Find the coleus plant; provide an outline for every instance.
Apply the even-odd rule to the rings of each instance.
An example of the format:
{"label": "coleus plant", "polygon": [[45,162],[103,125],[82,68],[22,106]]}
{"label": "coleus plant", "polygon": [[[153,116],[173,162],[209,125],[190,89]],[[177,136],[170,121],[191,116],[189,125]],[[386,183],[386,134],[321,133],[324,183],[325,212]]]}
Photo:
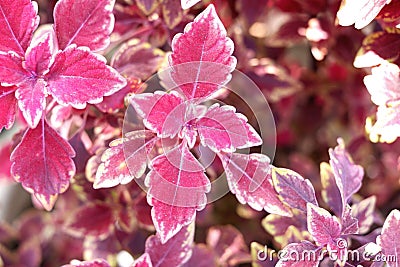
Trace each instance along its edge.
{"label": "coleus plant", "polygon": [[[53,13],[54,24],[50,27],[39,27],[37,3],[27,0],[0,0],[0,83],[0,127],[12,128],[16,117],[23,131],[14,137],[13,146],[9,145],[0,151],[0,156],[5,162],[0,171],[7,173],[10,166],[12,176],[33,196],[33,204],[51,211],[58,195],[64,192],[51,216],[35,213],[27,215],[15,226],[0,225],[0,258],[7,266],[32,265],[55,266],[40,254],[51,253],[50,258],[60,257],[62,265],[74,258],[88,261],[72,260],[68,266],[115,266],[115,259],[108,257],[124,249],[139,258],[127,261],[131,266],[234,266],[251,263],[255,266],[344,266],[369,265],[368,260],[387,259],[387,266],[397,266],[399,211],[393,209],[381,228],[369,233],[373,223],[383,224],[374,210],[376,201],[374,196],[362,200],[356,194],[360,188],[364,172],[361,166],[354,164],[340,138],[338,147],[329,150],[331,162],[321,164],[322,201],[317,201],[319,188],[312,175],[301,175],[291,170],[271,165],[269,157],[259,153],[244,154],[236,151],[262,145],[262,139],[241,113],[233,106],[214,103],[229,80],[238,60],[239,68],[253,77],[277,107],[278,127],[289,127],[295,105],[302,103],[297,93],[306,95],[316,87],[319,91],[323,80],[300,77],[298,65],[286,65],[284,58],[276,63],[252,57],[252,46],[259,47],[243,31],[261,38],[262,34],[249,27],[264,22],[262,15],[267,13],[274,18],[281,12],[294,15],[274,38],[294,37],[308,40],[314,60],[327,59],[328,68],[317,74],[329,76],[329,84],[347,80],[344,74],[358,76],[339,64],[331,64],[327,49],[335,51],[332,38],[355,35],[352,31],[346,35],[333,26],[332,10],[337,11],[338,2],[316,1],[312,4],[296,1],[215,1],[199,14],[206,1],[190,9],[200,1],[169,0],[103,1],[59,0],[49,14]],[[389,49],[397,40],[397,2],[345,1],[337,14],[339,24],[362,28],[376,17],[383,29],[366,38],[354,64],[358,67],[373,67],[372,74],[364,79],[374,103],[379,105],[377,123],[369,129],[371,141],[378,134],[382,141],[394,141],[397,133],[386,129],[397,129],[397,49]],[[214,178],[198,152],[206,150],[215,154],[210,168],[225,171],[229,189],[236,196],[245,217],[259,219],[253,210],[271,213],[263,221],[264,228],[273,236],[278,248],[289,254],[293,252],[326,252],[326,257],[309,261],[278,259],[263,261],[249,254],[242,234],[232,226],[212,226],[203,242],[195,243],[195,227],[201,233],[201,223],[210,206],[208,199]],[[121,122],[126,106],[135,110],[142,123],[121,134]],[[147,87],[140,82],[158,70],[164,90],[140,94]],[[172,53],[168,55],[168,66],[161,67],[164,51],[152,48],[146,40],[168,51],[167,37],[181,31],[171,41]],[[348,250],[370,251],[371,245],[374,249],[364,263],[346,257]],[[156,234],[148,237],[145,245],[140,247],[146,238],[137,233],[139,228],[154,230]],[[279,132],[279,141],[285,144],[292,142],[293,133]],[[339,101],[323,89],[323,94],[314,96],[317,102],[324,98],[333,99],[336,107]],[[51,243],[68,244],[71,249],[67,251],[49,249]],[[145,182],[147,198],[133,180]],[[229,35],[235,40],[236,54],[233,58],[233,41],[229,38],[223,23],[229,28]],[[301,158],[302,171],[307,170],[307,158]],[[3,156],[13,149],[10,162]],[[307,90],[302,90],[298,80],[307,84]],[[303,117],[314,117],[317,113],[312,111]],[[366,172],[379,168],[373,163]],[[296,132],[298,141],[306,134]],[[111,58],[109,67],[104,56]],[[195,19],[182,30],[195,14]],[[303,149],[311,143],[304,141]],[[254,242],[251,249],[260,247]],[[364,66],[372,58],[372,65]],[[343,136],[352,136],[349,130]],[[7,252],[14,248],[15,254]]]}

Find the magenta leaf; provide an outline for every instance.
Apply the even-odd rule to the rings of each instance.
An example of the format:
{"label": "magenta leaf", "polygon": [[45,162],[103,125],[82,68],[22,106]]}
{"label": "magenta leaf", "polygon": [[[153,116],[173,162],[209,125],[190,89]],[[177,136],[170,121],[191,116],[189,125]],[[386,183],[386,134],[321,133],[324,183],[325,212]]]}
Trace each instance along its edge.
{"label": "magenta leaf", "polygon": [[110,44],[109,36],[114,26],[114,17],[112,13],[115,1],[116,0],[101,0],[97,1],[75,0],[63,0],[57,2],[54,11],[54,26],[60,50],[66,49],[69,45],[74,44],[78,46],[85,46],[94,51],[105,49]]}
{"label": "magenta leaf", "polygon": [[216,267],[216,256],[212,250],[210,248],[203,244],[197,244],[197,245],[193,247],[192,254],[192,255],[189,261],[184,265],[182,266],[187,267]]}
{"label": "magenta leaf", "polygon": [[106,260],[102,259],[93,259],[95,260],[85,261],[72,260],[70,264],[63,265],[62,267],[110,267],[109,263]]}
{"label": "magenta leaf", "polygon": [[[292,243],[286,246],[281,253],[281,258],[275,266],[278,267],[319,267],[319,261],[321,260],[319,256],[320,252],[320,248],[308,241],[303,241],[300,243]],[[295,257],[298,255],[298,258]]]}
{"label": "magenta leaf", "polygon": [[0,85],[0,131],[5,127],[6,129],[10,129],[13,124],[14,124],[16,112],[16,104],[15,93],[14,93],[16,89],[14,86],[8,87],[4,87]]}
{"label": "magenta leaf", "polygon": [[305,179],[300,175],[292,170],[281,168],[273,168],[272,175],[275,187],[275,189],[284,202],[288,204],[292,208],[298,209],[306,213],[307,211],[307,203],[311,203],[317,206],[318,205],[315,194],[314,188],[309,180]]}
{"label": "magenta leaf", "polygon": [[383,255],[388,259],[387,264],[388,267],[395,267],[399,266],[400,262],[400,244],[398,236],[399,236],[400,232],[399,233],[400,227],[400,210],[392,210],[386,219],[383,226],[382,230],[381,235],[377,237],[377,245],[381,246]]}
{"label": "magenta leaf", "polygon": [[204,173],[204,168],[191,153],[185,145],[181,145],[153,159],[150,166],[151,171],[146,175],[145,184],[149,187],[148,194],[148,203],[153,206],[152,211],[152,216],[155,227],[163,243],[167,241],[179,231],[184,226],[192,222],[195,218],[196,210],[200,210],[204,208],[207,200],[205,193],[209,192],[210,188],[210,183],[207,177]]}
{"label": "magenta leaf", "polygon": [[43,120],[39,126],[33,129],[28,129],[25,133],[21,141],[12,153],[11,158],[12,163],[11,172],[14,177],[28,192],[33,193],[43,206],[49,211],[53,206],[57,195],[64,192],[67,188],[70,180],[75,173],[75,166],[71,157],[75,157],[75,152],[67,141],[65,140]]}
{"label": "magenta leaf", "polygon": [[223,162],[227,177],[228,183],[230,190],[242,204],[247,204],[254,209],[260,211],[264,209],[268,212],[285,216],[287,216],[291,214],[280,200],[273,186],[270,163],[270,159],[266,155],[260,154],[252,154],[248,155],[235,153],[220,156]]}
{"label": "magenta leaf", "polygon": [[349,205],[347,205],[341,219],[341,229],[342,227],[341,233],[342,235],[357,234],[359,233],[359,228],[358,223],[359,225],[358,219],[354,216],[352,214],[352,207],[351,209]]}
{"label": "magenta leaf", "polygon": [[114,210],[110,204],[104,203],[89,202],[75,210],[68,218],[64,226],[68,233],[76,237],[83,237],[88,236],[96,238],[103,239],[109,235],[114,228],[114,224],[115,220],[114,215]]}
{"label": "magenta leaf", "polygon": [[85,48],[78,48],[74,45],[68,47],[63,51],[59,53],[55,56],[54,62],[46,76],[48,83],[48,90],[60,104],[68,105],[69,104],[76,108],[84,108],[87,103],[95,104],[101,102],[103,97],[110,95],[124,87],[126,83],[125,79],[119,75],[117,71],[106,65],[106,61],[104,57],[93,53]]}
{"label": "magenta leaf", "polygon": [[355,28],[359,29],[363,28],[369,24],[379,13],[381,9],[385,6],[388,1],[386,0],[378,0],[374,1],[366,0],[343,0],[339,10],[337,13],[337,18],[340,25],[345,26],[349,26],[355,23]]}
{"label": "magenta leaf", "polygon": [[212,150],[216,152],[232,152],[239,148],[246,148],[256,146],[262,144],[262,140],[258,134],[253,128],[252,126],[247,123],[247,118],[243,115],[239,113],[235,113],[235,108],[227,105],[220,107],[219,104],[213,104],[207,111],[197,122],[196,125],[202,144],[209,147]]}
{"label": "magenta leaf", "polygon": [[135,261],[131,266],[132,267],[153,267],[150,257],[148,253],[145,253],[137,259]]}
{"label": "magenta leaf", "polygon": [[358,220],[359,233],[364,234],[368,233],[374,221],[374,213],[376,201],[376,197],[375,196],[371,196],[371,197],[365,199],[359,202],[352,205],[351,214],[352,216]]}
{"label": "magenta leaf", "polygon": [[308,230],[317,244],[322,246],[327,245],[332,245],[333,240],[339,237],[341,233],[341,225],[337,217],[331,215],[329,212],[322,208],[318,207],[311,203],[307,203],[307,226]]}
{"label": "magenta leaf", "polygon": [[147,162],[148,150],[152,148],[157,139],[150,131],[135,131],[127,134],[125,138],[114,140],[108,145],[111,147],[104,152],[101,158],[102,162],[98,168],[96,173],[96,177],[94,183],[94,188],[103,188],[112,187],[121,184],[128,184],[134,177],[138,178],[142,176],[146,170]]}
{"label": "magenta leaf", "polygon": [[13,51],[19,55],[24,56],[26,50],[31,40],[33,33],[37,27],[39,22],[39,17],[37,14],[38,8],[36,2],[28,0],[4,0],[0,2],[0,51],[6,52]]}
{"label": "magenta leaf", "polygon": [[7,53],[0,52],[0,81],[2,85],[15,85],[21,82],[27,77],[29,76],[29,74],[22,66],[23,59],[19,56],[13,52],[9,52]]}
{"label": "magenta leaf", "polygon": [[182,9],[188,9],[193,6],[197,3],[201,1],[202,0],[181,0],[181,5]]}
{"label": "magenta leaf", "polygon": [[189,260],[192,254],[193,243],[194,233],[194,224],[191,224],[185,227],[184,227],[173,237],[169,239],[165,244],[162,240],[158,235],[151,236],[147,239],[145,252],[149,254],[152,263],[154,267],[160,267],[181,266]]}
{"label": "magenta leaf", "polygon": [[232,56],[233,48],[233,43],[231,39],[227,38],[225,28],[216,13],[214,6],[211,4],[207,9],[197,16],[194,21],[186,26],[183,34],[176,34],[172,42],[172,48],[173,52],[170,57],[170,64],[173,68],[172,69],[171,77],[185,96],[186,98],[191,99],[204,98],[210,95],[230,80],[231,74],[236,65],[236,58]]}
{"label": "magenta leaf", "polygon": [[55,54],[53,35],[52,33],[47,33],[42,36],[38,39],[33,41],[31,45],[28,49],[25,56],[24,68],[29,71],[31,71],[38,75],[43,75],[49,68],[52,61],[52,56],[54,52]]}
{"label": "magenta leaf", "polygon": [[320,172],[322,188],[321,194],[324,201],[336,215],[340,217],[343,211],[343,206],[341,198],[341,194],[337,186],[334,174],[333,174],[331,166],[325,162],[320,163]]}
{"label": "magenta leaf", "polygon": [[162,91],[157,91],[153,94],[151,93],[147,93],[136,95],[130,100],[137,113],[143,118],[143,122],[147,129],[151,130],[156,133],[160,137],[173,137],[177,135],[180,129],[184,124],[185,120],[185,116],[187,108],[186,104],[179,94],[173,91],[170,94]]}
{"label": "magenta leaf", "polygon": [[364,173],[362,166],[354,164],[352,159],[345,149],[344,141],[340,138],[336,141],[338,141],[338,145],[334,149],[330,148],[329,150],[330,160],[330,164],[335,178],[336,184],[340,192],[343,210],[349,200],[350,200],[351,196],[359,190],[361,186]]}

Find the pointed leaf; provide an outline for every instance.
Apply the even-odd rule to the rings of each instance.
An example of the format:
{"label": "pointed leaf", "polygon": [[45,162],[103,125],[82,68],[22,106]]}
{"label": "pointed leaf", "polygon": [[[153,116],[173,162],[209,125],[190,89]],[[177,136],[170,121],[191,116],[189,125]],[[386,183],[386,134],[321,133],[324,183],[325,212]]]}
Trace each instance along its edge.
{"label": "pointed leaf", "polygon": [[13,51],[22,56],[23,56],[27,48],[32,37],[32,35],[39,22],[39,17],[37,14],[38,8],[36,2],[28,0],[2,0],[0,3],[0,51],[6,52]]}
{"label": "pointed leaf", "polygon": [[18,105],[27,123],[31,128],[35,128],[38,124],[43,115],[43,111],[46,105],[46,99],[45,90],[46,84],[43,79],[26,79],[25,81],[19,84],[17,89],[15,95],[18,100]]}
{"label": "pointed leaf", "polygon": [[100,165],[97,170],[96,176],[93,187],[96,189],[101,188],[106,188],[115,186],[119,184],[128,184],[134,177],[139,178],[144,174],[147,164],[147,157],[148,157],[146,149],[152,146],[156,140],[157,140],[153,134],[147,131],[137,131],[131,133],[123,139],[118,139],[113,141],[108,145],[111,147],[104,152],[101,158],[102,163]]}
{"label": "pointed leaf", "polygon": [[42,75],[49,69],[52,59],[52,54],[55,53],[54,45],[53,34],[51,33],[47,33],[42,36],[37,40],[32,41],[31,45],[28,49],[26,53],[25,59],[24,66],[28,71],[31,71],[38,75]]}
{"label": "pointed leaf", "polygon": [[381,9],[385,6],[388,1],[386,0],[378,0],[374,1],[366,0],[342,0],[342,3],[338,12],[337,13],[337,18],[340,25],[345,26],[349,26],[355,23],[355,28],[360,29],[366,26],[377,16]]}
{"label": "pointed leaf", "polygon": [[181,5],[182,9],[188,9],[193,6],[197,3],[201,1],[202,0],[181,0]]}
{"label": "pointed leaf", "polygon": [[136,0],[136,3],[140,10],[146,15],[148,15],[154,11],[158,6],[159,5],[159,1],[157,0]]}
{"label": "pointed leaf", "polygon": [[173,79],[185,96],[189,99],[203,98],[210,95],[230,80],[230,74],[236,66],[236,58],[232,57],[233,47],[233,43],[231,39],[227,38],[225,29],[216,12],[212,3],[209,7],[196,17],[194,21],[186,26],[183,34],[176,34],[172,42],[172,48],[173,52],[170,57],[170,64],[173,68],[171,74]]}
{"label": "pointed leaf", "polygon": [[150,257],[148,253],[144,253],[142,256],[135,260],[135,262],[129,267],[153,267]]}
{"label": "pointed leaf", "polygon": [[352,205],[351,214],[352,216],[358,220],[359,233],[364,234],[368,233],[374,221],[374,213],[376,201],[376,197],[375,196],[371,196],[371,197],[365,199],[359,202]]}
{"label": "pointed leaf", "polygon": [[16,102],[15,93],[16,87],[12,86],[13,87],[4,87],[0,85],[0,133],[4,126],[6,129],[10,129],[14,123],[15,119],[16,109]]}
{"label": "pointed leaf", "polygon": [[268,212],[285,216],[291,215],[288,210],[280,200],[273,186],[270,164],[270,160],[266,155],[260,154],[253,154],[247,155],[234,153],[229,155],[224,155],[221,159],[224,165],[230,190],[234,194],[235,194],[240,203],[247,204],[254,209],[260,211],[264,209]]}
{"label": "pointed leaf", "polygon": [[110,233],[114,228],[114,223],[115,221],[113,209],[109,204],[105,203],[98,202],[98,203],[93,202],[89,202],[75,210],[67,219],[64,226],[68,233],[76,237],[92,237],[100,239],[103,239],[110,234]]}
{"label": "pointed leaf", "polygon": [[195,218],[196,210],[200,210],[204,208],[207,200],[205,193],[209,192],[210,188],[210,183],[207,177],[204,173],[204,169],[197,160],[191,153],[186,146],[181,145],[153,159],[150,166],[151,171],[146,176],[145,184],[149,187],[148,196],[148,203],[153,206],[152,212],[152,216],[155,227],[163,243],[167,241],[179,231],[184,226],[192,222]]}
{"label": "pointed leaf", "polygon": [[70,180],[75,173],[75,166],[71,157],[75,157],[75,152],[67,141],[66,141],[44,121],[34,129],[28,129],[25,133],[21,141],[12,153],[11,158],[12,163],[11,172],[14,177],[28,192],[33,193],[47,210],[50,210],[54,204],[55,199],[57,195],[64,192],[67,188]]}
{"label": "pointed leaf", "polygon": [[400,242],[399,238],[400,232],[399,233],[400,227],[400,210],[392,210],[386,219],[383,226],[382,230],[381,235],[377,237],[377,245],[381,246],[383,255],[388,259],[387,264],[388,267],[395,267],[399,266],[400,262]]}
{"label": "pointed leaf", "polygon": [[334,149],[330,148],[329,150],[330,160],[330,164],[335,177],[336,183],[341,195],[342,203],[343,210],[348,201],[350,200],[351,196],[359,190],[361,186],[364,173],[362,166],[354,164],[352,159],[345,149],[344,141],[340,138],[337,140],[338,144]]}
{"label": "pointed leaf", "polygon": [[204,116],[197,121],[196,125],[202,144],[209,147],[213,151],[218,152],[222,151],[227,152],[232,152],[239,148],[246,148],[261,145],[263,141],[253,127],[247,123],[247,118],[243,115],[239,113],[235,113],[236,109],[232,106],[227,105],[220,107],[219,104],[213,104],[207,111]]}
{"label": "pointed leaf", "polygon": [[182,19],[184,14],[181,5],[180,0],[163,0],[162,6],[162,10],[163,18],[165,22],[169,29],[173,29],[174,28],[180,23]]}
{"label": "pointed leaf", "polygon": [[114,26],[114,17],[112,13],[115,2],[115,0],[101,0],[97,1],[75,0],[61,0],[63,1],[58,1],[54,9],[54,26],[60,50],[66,49],[69,45],[74,44],[78,46],[84,46],[89,47],[92,51],[96,51],[104,49],[108,46],[110,42],[109,38]]}
{"label": "pointed leaf", "polygon": [[157,236],[151,236],[147,239],[146,243],[146,247],[145,251],[150,255],[151,262],[153,263],[153,266],[164,267],[177,266],[181,266],[191,258],[192,252],[194,233],[194,224],[191,224],[182,228],[175,236],[170,239],[165,243]]}
{"label": "pointed leaf", "polygon": [[[304,241],[300,243],[294,243],[287,245],[284,249],[282,253],[280,253],[283,258],[280,259],[276,265],[276,267],[318,267],[320,259],[319,255],[320,253],[320,248],[311,243],[312,242]],[[297,255],[300,257],[296,258],[296,256]]]}
{"label": "pointed leaf", "polygon": [[360,232],[359,231],[358,221],[356,217],[352,215],[352,207],[351,209],[349,205],[347,205],[345,210],[341,219],[342,235],[356,234]]}
{"label": "pointed leaf", "polygon": [[0,83],[6,85],[16,85],[21,82],[25,79],[31,75],[22,67],[22,58],[13,52],[6,53],[0,52]]}
{"label": "pointed leaf", "polygon": [[46,77],[48,82],[48,90],[60,104],[68,105],[69,104],[76,108],[84,108],[87,103],[95,104],[102,101],[103,96],[108,96],[121,89],[126,85],[125,79],[119,75],[117,71],[106,65],[106,61],[104,57],[93,53],[87,49],[74,46],[69,46],[63,51],[57,54],[49,72]]}
{"label": "pointed leaf", "polygon": [[341,216],[343,211],[343,207],[341,199],[341,195],[338,187],[337,186],[334,174],[333,174],[331,166],[325,162],[320,163],[320,172],[322,188],[321,194],[324,201],[337,216]]}
{"label": "pointed leaf", "polygon": [[160,137],[172,137],[176,136],[185,122],[185,116],[187,108],[180,95],[173,91],[170,94],[162,91],[157,91],[153,94],[151,93],[147,93],[136,95],[130,100],[137,113],[143,118],[143,122],[146,127],[156,133]]}
{"label": "pointed leaf", "polygon": [[323,246],[328,244],[332,244],[332,240],[339,237],[341,233],[341,226],[337,218],[324,209],[316,206],[314,204],[308,203],[307,206],[307,227],[313,238],[317,244]]}
{"label": "pointed leaf", "polygon": [[286,203],[292,208],[298,209],[304,212],[307,212],[307,203],[311,203],[315,205],[318,205],[315,194],[315,191],[313,186],[309,180],[305,179],[300,175],[292,170],[281,168],[276,168],[274,167],[272,171],[272,178],[274,182],[275,188],[281,198]]}

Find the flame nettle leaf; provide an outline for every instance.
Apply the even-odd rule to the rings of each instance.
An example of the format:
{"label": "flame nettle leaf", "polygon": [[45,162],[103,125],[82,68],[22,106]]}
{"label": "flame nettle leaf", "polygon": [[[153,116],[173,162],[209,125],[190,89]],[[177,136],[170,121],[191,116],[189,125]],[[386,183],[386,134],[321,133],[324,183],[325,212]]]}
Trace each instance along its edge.
{"label": "flame nettle leaf", "polygon": [[25,57],[24,68],[29,71],[31,71],[39,75],[43,75],[48,69],[51,63],[52,59],[52,55],[55,53],[53,45],[53,37],[52,33],[47,33],[42,36],[38,39],[33,41],[31,45],[28,49]]}
{"label": "flame nettle leaf", "polygon": [[0,2],[0,51],[4,52],[13,51],[19,55],[23,56],[31,40],[33,33],[37,27],[39,22],[39,17],[37,14],[38,8],[36,2],[28,0],[4,0]]}
{"label": "flame nettle leaf", "polygon": [[322,208],[318,207],[311,203],[307,204],[307,226],[308,230],[311,234],[314,240],[317,244],[322,246],[327,245],[332,245],[333,240],[339,237],[341,233],[341,224],[336,216],[332,216],[329,212]]}
{"label": "flame nettle leaf", "polygon": [[159,5],[159,1],[157,0],[135,0],[137,5],[142,12],[147,15],[148,15],[154,11],[157,7]]}
{"label": "flame nettle leaf", "polygon": [[70,264],[63,265],[62,267],[110,267],[110,266],[106,260],[102,259],[93,259],[95,260],[88,261],[84,261],[72,260]]}
{"label": "flame nettle leaf", "polygon": [[128,184],[134,177],[138,178],[142,176],[146,169],[148,154],[157,139],[150,131],[135,131],[127,134],[126,138],[114,140],[108,145],[111,147],[104,152],[101,158],[102,163],[100,165],[97,170],[96,177],[94,183],[94,188],[103,188],[112,187],[121,184]]}
{"label": "flame nettle leaf", "polygon": [[359,29],[363,28],[369,24],[378,14],[383,7],[390,1],[386,0],[378,0],[374,1],[366,0],[343,0],[338,12],[337,13],[337,18],[340,25],[345,26],[349,26],[355,23],[355,28]]}
{"label": "flame nettle leaf", "polygon": [[109,233],[113,230],[115,218],[114,217],[114,210],[112,206],[106,203],[102,203],[88,202],[88,203],[80,207],[71,214],[66,222],[64,226],[68,233],[76,237],[82,237],[89,236],[102,239],[109,235]]}
{"label": "flame nettle leaf", "polygon": [[163,0],[162,6],[162,10],[163,18],[165,22],[169,29],[173,29],[174,28],[180,23],[182,19],[184,14],[182,8],[181,9],[181,4],[179,0]]}
{"label": "flame nettle leaf", "polygon": [[122,88],[126,85],[126,81],[117,71],[106,65],[106,59],[98,54],[95,54],[84,48],[80,48],[73,45],[58,53],[55,57],[54,63],[51,67],[46,77],[48,84],[48,92],[51,93],[58,102],[65,105],[69,104],[76,108],[84,108],[87,103],[95,104],[101,102],[103,97],[110,95]]}
{"label": "flame nettle leaf", "polygon": [[148,194],[148,203],[153,206],[152,211],[152,216],[155,227],[163,243],[167,241],[179,231],[183,226],[187,225],[193,221],[197,210],[202,210],[205,206],[207,200],[205,193],[209,192],[210,188],[210,183],[207,177],[204,173],[204,168],[191,153],[185,145],[181,145],[153,159],[150,166],[151,171],[146,176],[145,184],[149,187]]}
{"label": "flame nettle leaf", "polygon": [[188,9],[193,6],[197,3],[201,1],[202,0],[181,0],[181,5],[182,9]]}
{"label": "flame nettle leaf", "polygon": [[59,47],[62,50],[66,49],[69,45],[74,44],[78,46],[84,46],[89,47],[92,51],[96,51],[104,49],[108,46],[110,42],[109,38],[114,26],[114,17],[112,13],[115,1],[116,0],[101,0],[97,1],[75,0],[61,0],[63,1],[58,1],[54,9],[54,25]]}
{"label": "flame nettle leaf", "polygon": [[210,95],[230,80],[231,74],[236,65],[236,58],[232,56],[233,48],[233,41],[226,36],[226,31],[215,10],[214,6],[211,5],[195,18],[194,22],[190,23],[186,26],[183,34],[176,34],[172,42],[172,48],[173,52],[169,58],[170,64],[173,68],[171,74],[172,78],[187,99],[191,99],[204,98]]}
{"label": "flame nettle leaf", "polygon": [[229,187],[231,192],[235,194],[240,203],[247,204],[254,209],[260,211],[264,209],[268,212],[285,216],[291,215],[288,210],[280,200],[273,186],[270,163],[270,159],[266,155],[260,154],[251,154],[249,155],[233,153],[219,156],[223,162],[227,177]]}
{"label": "flame nettle leaf", "polygon": [[192,255],[189,260],[185,265],[182,266],[186,267],[216,267],[216,257],[212,250],[210,248],[203,244],[197,244],[193,247],[192,254]]}
{"label": "flame nettle leaf", "polygon": [[15,93],[16,88],[13,86],[8,87],[4,87],[0,85],[0,115],[1,113],[0,120],[0,132],[4,127],[9,130],[14,123],[16,112],[16,105]]}
{"label": "flame nettle leaf", "polygon": [[298,209],[306,213],[307,211],[307,203],[311,203],[315,205],[318,205],[315,194],[314,188],[309,180],[305,179],[297,173],[291,170],[283,168],[273,168],[272,173],[275,189],[278,193],[281,198],[286,203],[292,208]]}
{"label": "flame nettle leaf", "polygon": [[42,205],[49,211],[53,206],[57,195],[64,192],[67,188],[70,180],[75,173],[75,166],[71,158],[75,156],[75,152],[67,141],[66,141],[54,130],[43,119],[37,128],[27,130],[24,135],[21,141],[12,153],[11,158],[12,163],[11,172],[15,179],[29,192],[35,195]]}
{"label": "flame nettle leaf", "polygon": [[130,100],[137,113],[143,118],[143,122],[146,127],[156,133],[160,137],[173,137],[177,135],[185,121],[185,116],[187,108],[186,104],[179,94],[173,91],[170,94],[162,91],[157,91],[153,94],[147,93],[136,95]]}
{"label": "flame nettle leaf", "polygon": [[197,121],[196,125],[202,144],[209,147],[212,150],[216,152],[232,152],[239,148],[246,148],[256,146],[262,144],[262,140],[252,126],[247,123],[247,118],[243,115],[239,113],[235,113],[236,109],[234,107],[226,105],[221,107],[217,104],[213,104],[207,111],[202,118]]}
{"label": "flame nettle leaf", "polygon": [[135,262],[130,266],[133,267],[153,267],[150,257],[148,253],[144,253],[142,256],[135,260]]}
{"label": "flame nettle leaf", "polygon": [[382,249],[382,253],[389,261],[386,262],[388,267],[395,267],[399,266],[400,262],[400,244],[398,236],[399,236],[400,224],[400,210],[392,210],[386,219],[383,226],[382,230],[381,235],[377,237],[377,243]]}
{"label": "flame nettle leaf", "polygon": [[194,233],[194,223],[182,228],[175,236],[171,238],[165,243],[160,239],[158,235],[151,236],[147,239],[145,252],[149,254],[153,266],[164,267],[177,266],[181,266],[189,260],[192,254],[193,243]]}
{"label": "flame nettle leaf", "polygon": [[[278,267],[318,267],[320,259],[319,254],[321,249],[308,241],[303,241],[300,243],[293,243],[286,246],[281,254],[281,258],[275,266]],[[305,256],[306,257],[300,257],[303,255],[309,255],[309,257]],[[296,259],[295,255],[299,255],[299,258]]]}
{"label": "flame nettle leaf", "polygon": [[23,81],[25,78],[29,76],[29,74],[22,66],[23,59],[19,56],[13,52],[10,52],[6,53],[0,52],[0,80],[1,84],[9,84],[14,85],[19,83]]}
{"label": "flame nettle leaf", "polygon": [[321,178],[322,190],[321,194],[324,201],[336,215],[340,217],[342,215],[343,207],[341,199],[341,194],[337,186],[334,174],[333,174],[331,166],[325,162],[320,163],[320,174]]}
{"label": "flame nettle leaf", "polygon": [[351,196],[359,190],[361,186],[364,173],[362,166],[354,164],[352,159],[345,149],[344,141],[340,138],[337,140],[338,144],[334,149],[330,148],[329,150],[330,160],[330,164],[335,178],[336,184],[340,192],[342,205],[342,211],[344,211],[344,208],[349,200],[350,200]]}
{"label": "flame nettle leaf", "polygon": [[352,205],[351,214],[352,216],[358,220],[359,233],[362,234],[366,234],[370,229],[374,221],[374,211],[376,202],[376,198],[375,196],[371,196],[371,197],[365,199],[359,202]]}
{"label": "flame nettle leaf", "polygon": [[359,229],[358,222],[357,218],[352,215],[352,207],[351,209],[349,205],[347,205],[345,210],[341,219],[342,235],[356,234],[359,233]]}

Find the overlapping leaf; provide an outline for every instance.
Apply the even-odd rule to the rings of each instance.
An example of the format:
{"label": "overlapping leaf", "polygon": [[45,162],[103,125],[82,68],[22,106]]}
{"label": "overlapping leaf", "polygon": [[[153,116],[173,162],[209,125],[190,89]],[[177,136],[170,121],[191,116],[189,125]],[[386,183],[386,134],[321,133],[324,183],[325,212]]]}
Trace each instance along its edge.
{"label": "overlapping leaf", "polygon": [[387,266],[392,267],[399,266],[400,262],[400,244],[398,236],[399,236],[400,224],[400,212],[397,210],[393,210],[387,217],[383,226],[381,235],[377,239],[377,244],[381,246],[383,255],[387,257],[384,258],[388,259]]}
{"label": "overlapping leaf", "polygon": [[221,159],[223,162],[227,177],[229,187],[231,192],[235,194],[240,203],[247,204],[254,209],[259,211],[264,209],[268,212],[287,216],[291,214],[280,200],[277,193],[274,189],[271,174],[270,160],[266,155],[260,154],[249,154],[249,155],[233,153],[229,155],[223,155]]}
{"label": "overlapping leaf", "polygon": [[376,196],[372,196],[370,197],[365,199],[359,202],[352,205],[351,215],[355,218],[356,218],[358,222],[359,232],[360,234],[364,234],[368,232],[374,221],[374,212],[376,200]]}
{"label": "overlapping leaf", "polygon": [[321,192],[323,200],[328,204],[331,209],[337,216],[341,216],[343,211],[343,206],[341,198],[341,194],[337,185],[334,174],[333,174],[331,166],[328,163],[324,162],[320,164],[320,172],[322,188],[322,192]]}
{"label": "overlapping leaf", "polygon": [[133,267],[153,267],[150,257],[148,253],[144,253],[142,256],[135,260],[135,262],[130,266]]}
{"label": "overlapping leaf", "polygon": [[54,11],[54,27],[58,42],[59,48],[63,50],[72,44],[89,47],[93,51],[104,49],[110,44],[109,36],[114,26],[114,17],[112,13],[115,1],[116,0],[101,0],[97,1],[75,0],[65,0],[57,2]]}
{"label": "overlapping leaf", "polygon": [[172,46],[173,52],[170,57],[170,64],[172,68],[171,76],[174,81],[187,99],[193,99],[204,98],[210,95],[227,82],[230,78],[230,72],[236,67],[236,59],[232,56],[233,48],[233,43],[230,39],[226,37],[226,30],[217,15],[214,6],[211,5],[195,18],[194,22],[190,23],[186,26],[183,34],[176,34],[172,42]]}
{"label": "overlapping leaf", "polygon": [[327,211],[325,209],[321,208],[309,203],[307,206],[307,227],[313,238],[318,245],[325,245],[329,244],[332,245],[333,240],[339,237],[341,233],[341,225],[337,217],[333,216]]}
{"label": "overlapping leaf", "polygon": [[0,117],[0,132],[4,127],[7,129],[11,128],[15,120],[16,109],[17,103],[15,97],[15,87],[4,87],[0,85],[0,114],[2,114]]}
{"label": "overlapping leaf", "polygon": [[71,146],[54,130],[43,120],[37,128],[27,130],[24,135],[21,141],[12,153],[11,158],[12,163],[11,172],[14,177],[28,192],[33,193],[45,208],[49,210],[53,207],[57,195],[64,192],[67,188],[70,180],[75,173],[75,166],[71,158],[75,156],[75,153]]}

